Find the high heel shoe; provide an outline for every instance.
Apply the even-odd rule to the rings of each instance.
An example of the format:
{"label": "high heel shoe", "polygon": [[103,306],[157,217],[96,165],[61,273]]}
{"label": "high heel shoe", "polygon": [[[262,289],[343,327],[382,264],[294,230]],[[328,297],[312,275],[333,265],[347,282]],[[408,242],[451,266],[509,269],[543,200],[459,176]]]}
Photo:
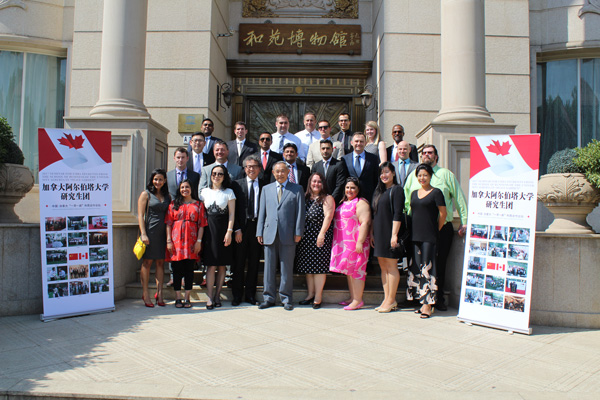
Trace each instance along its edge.
{"label": "high heel shoe", "polygon": [[162,302],[158,300],[158,293],[155,293],[154,297],[156,302],[156,305],[161,307],[165,307],[166,306],[166,302],[165,304],[163,300]]}
{"label": "high heel shoe", "polygon": [[311,297],[313,298],[303,300],[299,302],[299,305],[311,305],[314,301],[314,297]]}
{"label": "high heel shoe", "polygon": [[364,301],[361,301],[356,307],[352,307],[349,305],[343,308],[345,310],[349,310],[349,311],[353,310],[357,310],[363,307],[364,305]]}
{"label": "high heel shoe", "polygon": [[145,300],[143,294],[142,296],[142,300],[143,300],[146,307],[150,308],[154,308],[154,304],[152,302],[148,303]]}
{"label": "high heel shoe", "polygon": [[397,309],[397,302],[394,302],[390,307],[386,308],[379,307],[378,312],[381,313],[388,313],[392,311],[396,311]]}

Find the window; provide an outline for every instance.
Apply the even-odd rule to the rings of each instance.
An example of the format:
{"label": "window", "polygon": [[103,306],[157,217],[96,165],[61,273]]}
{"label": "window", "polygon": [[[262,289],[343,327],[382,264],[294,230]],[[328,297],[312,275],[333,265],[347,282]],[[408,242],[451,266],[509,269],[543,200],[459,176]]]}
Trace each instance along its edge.
{"label": "window", "polygon": [[63,127],[63,122],[65,99],[66,59],[38,54],[7,51],[0,51],[0,109],[0,115],[6,117],[13,130],[17,142],[23,151],[25,158],[25,165],[31,169],[37,183],[38,165],[37,129],[41,127],[52,128],[58,128]]}

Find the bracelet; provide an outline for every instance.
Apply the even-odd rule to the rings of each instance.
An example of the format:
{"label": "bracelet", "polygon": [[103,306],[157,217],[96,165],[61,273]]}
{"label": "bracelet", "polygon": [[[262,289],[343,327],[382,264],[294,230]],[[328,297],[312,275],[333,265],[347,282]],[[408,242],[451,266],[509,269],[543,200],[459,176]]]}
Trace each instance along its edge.
{"label": "bracelet", "polygon": [[167,244],[172,243],[174,242],[171,241],[167,241]]}
{"label": "bracelet", "polygon": [[228,232],[233,232],[233,229],[227,229]]}
{"label": "bracelet", "polygon": [[202,241],[200,238],[198,241],[197,239],[197,243],[201,243]]}

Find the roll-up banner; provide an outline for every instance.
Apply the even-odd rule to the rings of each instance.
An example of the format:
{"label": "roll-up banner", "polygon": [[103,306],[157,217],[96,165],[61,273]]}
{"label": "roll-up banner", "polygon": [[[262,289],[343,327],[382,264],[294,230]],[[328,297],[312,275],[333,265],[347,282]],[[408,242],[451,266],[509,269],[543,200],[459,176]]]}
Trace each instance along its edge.
{"label": "roll-up banner", "polygon": [[98,131],[38,128],[40,220],[43,310],[42,321],[77,315],[114,310],[113,269],[111,132]]}
{"label": "roll-up banner", "polygon": [[522,135],[480,136],[470,138],[470,172],[468,225],[458,319],[462,321],[521,333],[530,334],[529,323],[533,269],[539,164],[540,134]]}

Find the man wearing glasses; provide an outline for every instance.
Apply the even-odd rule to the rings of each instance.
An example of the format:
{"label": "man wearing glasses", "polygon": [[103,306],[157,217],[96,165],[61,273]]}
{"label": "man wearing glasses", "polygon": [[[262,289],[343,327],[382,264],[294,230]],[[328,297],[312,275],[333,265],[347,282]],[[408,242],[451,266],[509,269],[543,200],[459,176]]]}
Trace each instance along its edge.
{"label": "man wearing glasses", "polygon": [[281,154],[270,149],[272,142],[272,134],[268,132],[262,132],[259,137],[259,145],[260,149],[259,152],[261,164],[263,169],[260,173],[259,178],[264,185],[265,185],[271,182],[272,172],[273,165],[278,161],[284,160]]}
{"label": "man wearing glasses", "polygon": [[[403,126],[399,124],[395,124],[392,129],[392,135],[394,143],[386,149],[387,151],[387,157],[388,161],[394,162],[398,161],[399,157],[398,148],[398,144],[403,140],[405,133]],[[418,164],[418,154],[417,149],[415,145],[410,144],[410,152],[409,159]]]}
{"label": "man wearing glasses", "polygon": [[215,160],[214,155],[211,153],[213,152],[205,154],[203,151],[206,143],[204,134],[200,132],[193,133],[189,143],[190,145],[188,149],[190,156],[187,165],[188,168],[200,174],[203,167],[207,165],[212,164]]}
{"label": "man wearing glasses", "polygon": [[322,160],[321,150],[320,148],[321,140],[329,140],[333,142],[333,150],[332,157],[335,159],[341,159],[343,151],[341,142],[337,141],[332,141],[331,135],[331,128],[329,122],[326,120],[321,120],[318,124],[318,130],[321,136],[321,139],[314,142],[309,146],[306,160],[306,164],[310,169],[318,161]]}

